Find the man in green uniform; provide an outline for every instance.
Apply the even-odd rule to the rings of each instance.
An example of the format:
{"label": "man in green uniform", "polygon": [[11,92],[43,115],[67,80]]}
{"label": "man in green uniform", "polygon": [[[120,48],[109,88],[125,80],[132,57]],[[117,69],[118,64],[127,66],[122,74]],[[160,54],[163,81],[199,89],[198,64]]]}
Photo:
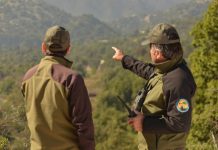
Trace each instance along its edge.
{"label": "man in green uniform", "polygon": [[41,59],[40,63],[27,71],[23,78],[22,87],[22,92],[24,96],[26,104],[26,113],[28,124],[30,131],[30,136],[31,150],[95,150],[94,130],[91,105],[84,81],[81,75],[70,69],[72,64],[72,63],[64,57],[69,51],[70,47],[70,36],[68,31],[62,27],[58,26],[53,26],[47,30],[42,45],[42,51],[45,57]]}
{"label": "man in green uniform", "polygon": [[144,87],[148,92],[141,108],[141,112],[136,112],[137,116],[129,119],[129,124],[138,132],[139,140],[138,148],[141,150],[184,150],[185,148],[187,136],[190,128],[191,123],[192,105],[191,101],[196,89],[196,85],[192,75],[185,62],[179,36],[175,28],[168,24],[162,23],[155,26],[149,34],[150,54],[152,63],[147,63],[137,60],[130,56],[126,55],[120,50],[118,48],[112,47],[115,51],[113,58],[118,61],[121,61],[124,68],[129,70],[148,81],[148,85]]}

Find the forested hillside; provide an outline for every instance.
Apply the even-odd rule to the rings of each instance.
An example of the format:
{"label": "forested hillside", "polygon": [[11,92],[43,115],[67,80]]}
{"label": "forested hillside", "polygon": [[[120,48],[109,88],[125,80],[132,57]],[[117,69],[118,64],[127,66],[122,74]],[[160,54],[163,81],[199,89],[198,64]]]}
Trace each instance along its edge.
{"label": "forested hillside", "polygon": [[[180,1],[176,0],[127,0],[93,0],[92,1],[88,0],[44,0],[47,2],[62,9],[66,11],[75,16],[77,15],[86,14],[92,14],[98,18],[104,21],[110,21],[118,19],[125,17],[129,17],[133,15],[137,16],[145,13],[150,14],[155,12],[159,10],[165,10],[170,8],[178,4],[186,3],[192,0],[184,0]],[[196,1],[198,0],[193,0]]]}
{"label": "forested hillside", "polygon": [[114,31],[104,23],[100,21],[91,15],[85,15],[81,16],[73,17],[69,14],[63,11],[62,11],[55,7],[47,4],[42,0],[1,0],[0,3],[0,47],[15,47],[23,45],[25,46],[32,47],[34,46],[40,48],[40,43],[43,37],[44,32],[46,31],[47,27],[57,24],[68,28],[71,33],[72,39],[74,41],[82,40],[101,39],[109,36],[116,35]]}
{"label": "forested hillside", "polygon": [[190,1],[192,2],[178,4],[171,8],[165,9],[160,9],[155,12],[151,13],[144,13],[137,15],[128,16],[112,21],[111,26],[112,26],[118,29],[124,33],[130,33],[141,32],[149,27],[149,28],[155,24],[161,22],[170,22],[176,25],[179,25],[179,30],[183,29],[181,30],[187,29],[187,27],[192,26],[194,22],[200,18],[198,17],[201,17],[203,11],[207,8],[208,4],[207,2],[200,3],[196,1]]}
{"label": "forested hillside", "polygon": [[[218,5],[217,0],[213,0],[206,11],[208,3],[203,1],[202,3],[189,2],[189,4],[179,5],[167,11],[156,13],[147,18],[147,22],[139,26],[133,19],[132,24],[128,28],[132,30],[129,33],[116,27],[121,23],[107,25],[107,24],[97,19],[93,15],[73,16],[39,0],[0,0],[0,84],[0,149],[6,149],[25,150],[29,149],[29,131],[26,125],[26,121],[24,103],[20,88],[22,77],[26,70],[39,62],[42,56],[39,46],[45,31],[50,25],[59,24],[70,30],[72,39],[71,54],[66,57],[74,61],[73,68],[83,75],[89,92],[93,108],[93,117],[95,126],[96,150],[132,150],[137,149],[137,134],[127,124],[127,113],[116,97],[118,95],[125,99],[128,105],[131,105],[138,91],[144,84],[144,80],[123,69],[120,63],[112,60],[113,53],[112,46],[116,46],[124,50],[126,54],[132,55],[141,60],[150,61],[147,47],[143,45],[143,41],[146,39],[147,33],[153,25],[159,22],[168,22],[175,25],[181,35],[181,38],[186,57],[195,77],[198,87],[196,95],[193,101],[194,105],[192,128],[187,143],[187,150],[212,150],[216,149],[218,137],[218,116],[217,112],[218,102],[217,84],[218,52],[218,39],[217,35],[218,31]],[[122,25],[131,23],[127,19],[127,22],[121,22]],[[136,16],[136,20],[141,18],[141,16]],[[137,26],[134,30],[131,29],[135,26]]]}

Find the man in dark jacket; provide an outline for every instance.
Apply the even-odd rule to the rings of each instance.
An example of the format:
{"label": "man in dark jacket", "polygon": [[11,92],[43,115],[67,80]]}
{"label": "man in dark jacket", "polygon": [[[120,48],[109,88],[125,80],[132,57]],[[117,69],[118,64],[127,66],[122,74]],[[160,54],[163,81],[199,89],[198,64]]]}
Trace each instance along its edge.
{"label": "man in dark jacket", "polygon": [[64,57],[69,51],[70,47],[70,36],[68,31],[62,27],[58,26],[53,26],[47,30],[42,45],[42,51],[45,56],[39,64],[28,70],[23,79],[22,86],[22,92],[24,96],[26,104],[26,114],[31,136],[30,135],[31,150],[95,150],[94,134],[94,130],[91,105],[84,81],[81,75],[70,69],[72,64],[72,63]]}
{"label": "man in dark jacket", "polygon": [[149,34],[150,54],[152,63],[147,63],[137,60],[130,56],[126,55],[120,50],[114,47],[112,47],[115,51],[113,58],[118,61],[121,61],[124,68],[129,70],[141,77],[148,80],[148,84],[144,87],[148,92],[141,108],[141,112],[136,112],[137,116],[129,119],[129,124],[139,133],[139,143],[138,148],[141,150],[149,149],[150,150],[184,150],[185,148],[187,136],[191,125],[192,104],[191,99],[196,91],[196,85],[192,75],[185,62],[179,36],[175,28],[168,24],[162,23],[155,26]]}

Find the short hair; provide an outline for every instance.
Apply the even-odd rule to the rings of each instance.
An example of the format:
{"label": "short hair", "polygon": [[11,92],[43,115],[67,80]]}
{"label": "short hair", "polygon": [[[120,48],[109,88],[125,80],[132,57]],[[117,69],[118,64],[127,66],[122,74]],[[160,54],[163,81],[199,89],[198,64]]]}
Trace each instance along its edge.
{"label": "short hair", "polygon": [[50,55],[61,56],[65,56],[67,54],[67,50],[58,52],[54,52],[47,50],[46,53],[46,55]]}

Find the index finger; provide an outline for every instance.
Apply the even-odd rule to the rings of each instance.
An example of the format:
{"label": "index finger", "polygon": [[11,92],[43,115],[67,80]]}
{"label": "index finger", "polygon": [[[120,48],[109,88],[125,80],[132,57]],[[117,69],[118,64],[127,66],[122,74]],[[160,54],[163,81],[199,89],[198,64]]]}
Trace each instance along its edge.
{"label": "index finger", "polygon": [[114,47],[111,48],[116,52],[120,51],[119,50],[118,48]]}

